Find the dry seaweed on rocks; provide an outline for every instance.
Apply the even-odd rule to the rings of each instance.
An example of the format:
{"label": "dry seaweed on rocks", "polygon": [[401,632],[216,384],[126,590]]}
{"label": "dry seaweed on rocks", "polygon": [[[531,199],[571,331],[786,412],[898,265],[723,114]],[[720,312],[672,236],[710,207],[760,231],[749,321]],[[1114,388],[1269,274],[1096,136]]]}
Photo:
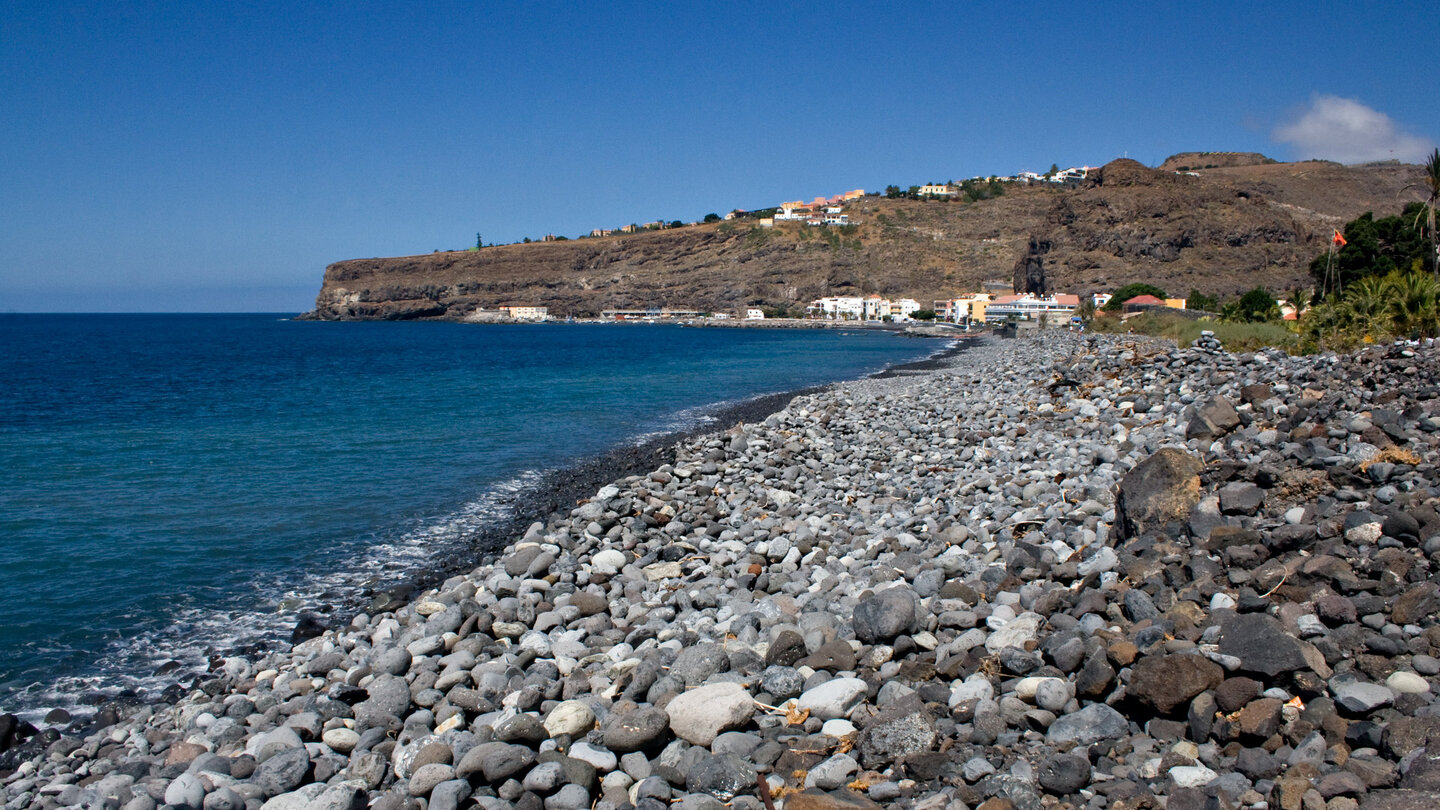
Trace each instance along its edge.
{"label": "dry seaweed on rocks", "polygon": [[671,463],[606,484],[579,505],[533,524],[494,561],[281,652],[224,660],[172,706],[120,707],[78,735],[0,720],[5,807],[374,808],[859,808],[1265,808],[1339,810],[1422,806],[1440,800],[1440,599],[1436,464],[1440,457],[1440,352],[1433,345],[1374,347],[1350,356],[1237,355],[1146,340],[1051,333],[983,344],[926,373],[860,381],[801,396],[767,419],[681,442]]}

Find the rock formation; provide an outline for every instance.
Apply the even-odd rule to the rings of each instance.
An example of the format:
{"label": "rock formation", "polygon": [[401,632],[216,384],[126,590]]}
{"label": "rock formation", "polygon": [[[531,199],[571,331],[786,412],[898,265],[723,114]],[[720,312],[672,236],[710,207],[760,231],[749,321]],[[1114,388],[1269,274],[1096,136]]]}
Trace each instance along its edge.
{"label": "rock formation", "polygon": [[1016,294],[1030,294],[1044,296],[1048,294],[1044,265],[1044,256],[1051,247],[1051,243],[1032,236],[1029,240],[1027,251],[1016,263],[1013,275],[1013,289]]}

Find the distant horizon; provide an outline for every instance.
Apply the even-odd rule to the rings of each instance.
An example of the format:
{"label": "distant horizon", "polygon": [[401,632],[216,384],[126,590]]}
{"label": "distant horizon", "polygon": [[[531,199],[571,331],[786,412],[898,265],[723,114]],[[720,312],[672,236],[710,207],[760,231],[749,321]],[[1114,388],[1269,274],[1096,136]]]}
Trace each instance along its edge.
{"label": "distant horizon", "polygon": [[480,6],[447,0],[421,7],[383,2],[362,9],[281,4],[128,7],[85,0],[65,5],[17,0],[7,7],[0,90],[8,104],[0,135],[0,310],[45,312],[309,310],[326,265],[345,258],[419,255],[486,242],[501,244],[656,220],[690,222],[713,213],[843,192],[1108,162],[1124,155],[1150,166],[1185,151],[1259,152],[1280,161],[1328,159],[1343,163],[1422,159],[1440,139],[1440,110],[1404,80],[1440,25],[1440,7],[1422,4],[1378,10],[1286,0],[1258,6],[1231,0],[1199,7],[1130,7],[1110,12],[1049,0],[1018,8],[920,2],[886,10],[733,4],[696,11],[621,1],[598,13],[587,7]]}

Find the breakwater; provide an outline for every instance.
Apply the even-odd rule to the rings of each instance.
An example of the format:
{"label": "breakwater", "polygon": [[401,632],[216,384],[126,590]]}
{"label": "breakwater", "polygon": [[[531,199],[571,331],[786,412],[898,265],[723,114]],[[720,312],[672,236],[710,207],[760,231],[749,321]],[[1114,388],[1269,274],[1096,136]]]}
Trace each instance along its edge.
{"label": "breakwater", "polygon": [[980,344],[935,368],[849,383],[799,397],[773,416],[682,442],[671,464],[608,484],[580,504],[534,524],[492,563],[282,652],[218,660],[172,704],[108,707],[74,730],[0,727],[5,806],[506,808],[829,807],[1278,807],[1299,810],[1418,806],[1440,791],[1440,719],[1437,715],[1440,589],[1431,580],[1440,534],[1435,508],[1440,359],[1435,347],[1378,347],[1351,357],[1243,355],[1114,337],[1053,334]]}

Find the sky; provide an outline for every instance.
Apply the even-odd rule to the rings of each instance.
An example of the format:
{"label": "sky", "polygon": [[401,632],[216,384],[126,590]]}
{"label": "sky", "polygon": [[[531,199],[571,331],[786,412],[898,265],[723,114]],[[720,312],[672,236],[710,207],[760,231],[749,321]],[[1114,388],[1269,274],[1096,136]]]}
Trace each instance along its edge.
{"label": "sky", "polygon": [[1434,72],[1440,3],[1239,2],[647,3],[276,2],[164,3],[5,0],[0,21],[0,312],[304,311],[312,307],[326,264],[348,258],[415,254],[505,242],[655,220],[682,220],[848,191],[1106,162],[1124,155],[1153,166],[1179,151],[1258,151],[1277,159],[1423,160],[1440,140],[1440,109],[1424,77]]}

